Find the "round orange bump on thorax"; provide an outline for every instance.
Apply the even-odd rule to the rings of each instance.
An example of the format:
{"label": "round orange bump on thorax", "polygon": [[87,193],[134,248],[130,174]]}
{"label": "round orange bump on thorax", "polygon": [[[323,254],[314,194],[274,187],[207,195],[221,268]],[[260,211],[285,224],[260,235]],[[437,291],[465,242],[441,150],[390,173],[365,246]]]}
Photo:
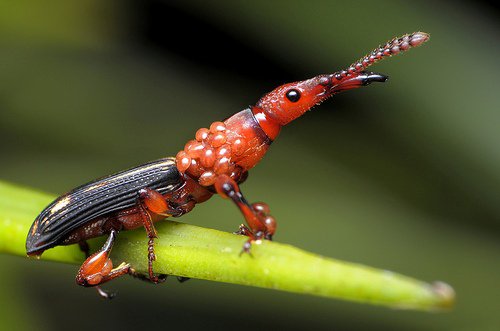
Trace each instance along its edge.
{"label": "round orange bump on thorax", "polygon": [[217,148],[223,145],[227,140],[226,134],[222,133],[223,132],[218,132],[211,137],[210,145],[216,148]]}
{"label": "round orange bump on thorax", "polygon": [[213,133],[224,132],[226,129],[226,127],[224,123],[219,121],[215,122],[213,122],[210,127],[210,132]]}
{"label": "round orange bump on thorax", "polygon": [[238,156],[242,154],[246,150],[247,144],[246,140],[242,138],[238,138],[233,141],[232,146],[233,153]]}
{"label": "round orange bump on thorax", "polygon": [[187,153],[183,150],[179,152],[178,153],[176,157],[176,165],[178,169],[181,173],[183,173],[188,169],[191,164],[191,157],[189,157]]}
{"label": "round orange bump on thorax", "polygon": [[201,186],[210,186],[214,184],[216,179],[216,175],[214,172],[210,171],[206,171],[202,173],[198,180]]}
{"label": "round orange bump on thorax", "polygon": [[200,158],[200,162],[203,167],[207,168],[211,168],[214,164],[216,160],[216,155],[214,149],[209,147],[206,147],[203,152]]}
{"label": "round orange bump on thorax", "polygon": [[206,140],[210,132],[209,130],[205,128],[202,128],[197,131],[195,136],[196,140],[200,142]]}
{"label": "round orange bump on thorax", "polygon": [[226,175],[239,182],[241,180],[240,176],[244,174],[258,163],[267,151],[272,140],[263,128],[250,107],[230,117],[223,122],[219,121],[214,122],[207,128],[200,128],[195,135],[195,139],[188,142],[182,151],[177,154],[176,161],[179,171],[198,181],[203,186],[212,186],[216,177]]}
{"label": "round orange bump on thorax", "polygon": [[217,176],[223,174],[237,176],[241,171],[235,171],[237,168],[232,157],[240,155],[245,151],[247,144],[244,138],[239,138],[239,135],[229,130],[223,122],[218,121],[211,124],[209,128],[200,128],[195,135],[195,140],[191,140],[185,145],[184,149],[177,154],[176,159],[176,164],[179,171],[198,179],[199,184],[203,186],[209,186],[213,185]]}

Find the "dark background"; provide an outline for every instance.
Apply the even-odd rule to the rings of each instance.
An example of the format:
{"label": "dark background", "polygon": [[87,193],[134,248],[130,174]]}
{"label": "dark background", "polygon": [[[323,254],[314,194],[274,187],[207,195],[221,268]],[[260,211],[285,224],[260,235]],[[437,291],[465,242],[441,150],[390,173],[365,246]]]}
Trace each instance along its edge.
{"label": "dark background", "polygon": [[[0,3],[0,178],[58,194],[87,181],[161,156],[174,155],[199,128],[224,118],[257,101],[260,96],[280,84],[342,69],[390,38],[422,29],[433,36],[426,46],[378,64],[373,70],[390,75],[389,82],[342,94],[285,128],[262,163],[253,170],[243,188],[248,199],[267,201],[279,222],[277,240],[328,256],[393,270],[427,281],[439,279],[452,284],[459,295],[455,311],[445,314],[410,312],[197,280],[181,284],[171,280],[159,287],[124,278],[106,286],[120,293],[111,303],[100,300],[93,291],[74,286],[76,266],[34,262],[10,256],[0,256],[0,317],[2,328],[58,330],[163,328],[202,329],[351,330],[497,330],[500,326],[499,310],[500,156],[500,138],[498,13],[489,2],[309,1],[60,1],[44,2],[21,0]],[[243,219],[233,205],[216,197],[180,220],[232,232]]]}

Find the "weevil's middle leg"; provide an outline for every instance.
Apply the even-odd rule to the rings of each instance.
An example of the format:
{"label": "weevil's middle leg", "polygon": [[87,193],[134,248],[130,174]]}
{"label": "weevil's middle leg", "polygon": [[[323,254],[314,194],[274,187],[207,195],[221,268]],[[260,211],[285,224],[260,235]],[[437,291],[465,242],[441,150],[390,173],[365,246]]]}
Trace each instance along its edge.
{"label": "weevil's middle leg", "polygon": [[230,198],[237,206],[243,214],[248,225],[248,227],[244,225],[240,225],[239,229],[236,233],[248,236],[249,240],[245,244],[243,248],[243,252],[249,252],[252,242],[263,239],[271,240],[276,230],[276,223],[275,218],[269,215],[269,207],[264,203],[259,203],[249,204],[241,192],[237,183],[230,177],[226,175],[219,175],[216,180],[214,186],[218,194],[225,198]]}
{"label": "weevil's middle leg", "polygon": [[[154,224],[150,213],[167,217],[172,215],[168,214],[169,207],[163,196],[158,192],[149,188],[146,188],[139,190],[139,204],[142,220],[148,236],[148,268],[149,280],[154,283],[160,283],[165,281],[166,275],[155,276],[153,269],[153,263],[156,259],[156,256],[154,252],[154,239],[158,237]],[[132,276],[143,279],[136,271]]]}
{"label": "weevil's middle leg", "polygon": [[130,268],[130,264],[124,263],[120,264],[117,268],[113,268],[113,264],[109,257],[116,235],[116,230],[112,230],[101,250],[89,256],[80,268],[77,274],[76,279],[77,284],[89,287],[96,287],[97,291],[102,297],[110,299],[114,296],[112,293],[107,293],[97,286],[101,284],[128,273]]}

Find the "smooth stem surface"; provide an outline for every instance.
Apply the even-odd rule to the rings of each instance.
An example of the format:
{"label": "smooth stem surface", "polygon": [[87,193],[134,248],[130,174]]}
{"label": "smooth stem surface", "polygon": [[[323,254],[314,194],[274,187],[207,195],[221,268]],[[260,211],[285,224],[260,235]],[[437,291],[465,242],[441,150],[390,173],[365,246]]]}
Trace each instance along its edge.
{"label": "smooth stem surface", "polygon": [[[427,310],[436,310],[452,307],[454,300],[454,293],[452,287],[440,282],[430,284],[391,272],[319,256],[288,245],[267,241],[252,247],[252,255],[239,254],[246,238],[228,233],[175,222],[165,221],[156,223],[159,237],[155,242],[157,260],[154,265],[155,271],[161,273],[238,284],[247,285],[388,306],[396,308]],[[32,222],[40,211],[56,197],[10,184],[0,182],[0,251],[25,257],[25,239]],[[131,263],[133,267],[142,272],[147,271],[147,240],[143,230],[121,232],[112,253],[115,266],[124,261]],[[70,263],[81,263],[84,257],[77,245],[52,248],[43,254],[42,259]],[[101,238],[90,241],[92,251],[98,248],[103,240]],[[33,259],[33,273],[42,266]]]}

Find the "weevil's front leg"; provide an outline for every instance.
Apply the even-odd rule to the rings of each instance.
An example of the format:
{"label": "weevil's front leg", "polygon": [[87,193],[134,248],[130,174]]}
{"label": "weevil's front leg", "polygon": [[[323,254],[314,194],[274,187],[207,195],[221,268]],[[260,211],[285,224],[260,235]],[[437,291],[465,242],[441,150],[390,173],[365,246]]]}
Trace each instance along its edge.
{"label": "weevil's front leg", "polygon": [[101,250],[89,256],[80,268],[77,274],[76,279],[77,284],[89,287],[96,287],[96,288],[101,296],[109,299],[115,295],[105,292],[96,285],[102,284],[113,279],[128,273],[130,268],[130,264],[124,263],[120,264],[118,267],[113,269],[113,265],[111,260],[109,257],[116,235],[116,230],[112,230]]}
{"label": "weevil's front leg", "polygon": [[216,180],[214,186],[218,194],[225,198],[229,198],[234,202],[243,214],[248,225],[248,227],[241,225],[237,233],[249,236],[249,239],[245,244],[243,248],[243,252],[249,252],[252,242],[264,239],[272,240],[272,236],[274,235],[276,228],[276,222],[274,218],[269,215],[269,207],[264,203],[259,203],[249,204],[241,192],[237,183],[230,177],[226,175],[219,175]]}
{"label": "weevil's front leg", "polygon": [[[153,224],[151,213],[167,217],[172,215],[168,213],[169,207],[164,197],[158,192],[149,188],[145,188],[140,190],[139,191],[139,207],[143,223],[149,239],[148,244],[148,266],[149,280],[154,283],[160,283],[166,281],[166,275],[162,275],[156,276],[153,271],[153,263],[156,259],[156,256],[154,252],[154,239],[158,237],[156,230]],[[132,271],[132,275],[138,278],[141,278],[137,272]]]}

